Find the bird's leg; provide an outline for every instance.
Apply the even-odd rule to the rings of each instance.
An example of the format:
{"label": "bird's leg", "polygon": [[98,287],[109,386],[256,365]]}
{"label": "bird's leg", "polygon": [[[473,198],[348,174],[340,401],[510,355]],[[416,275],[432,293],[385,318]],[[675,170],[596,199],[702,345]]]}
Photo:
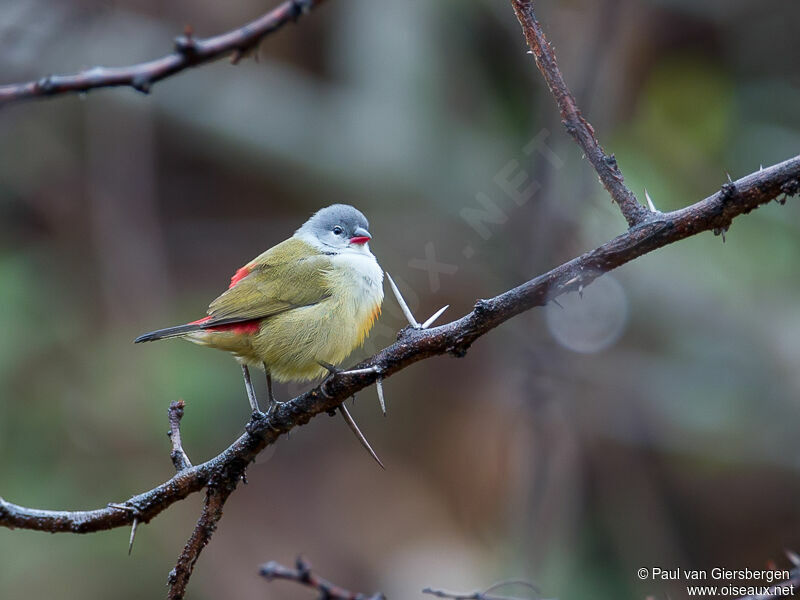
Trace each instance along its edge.
{"label": "bird's leg", "polygon": [[252,384],[248,367],[246,364],[241,364],[249,402],[252,410],[254,414],[262,414],[259,407],[256,394]]}
{"label": "bird's leg", "polygon": [[276,399],[273,392],[272,380],[271,375],[266,363],[263,363],[264,369],[266,374],[266,378],[269,401],[268,414],[271,414],[276,407],[279,403]]}
{"label": "bird's leg", "polygon": [[[385,467],[361,431],[344,404],[338,406],[338,410],[349,427],[359,441],[381,468],[385,469]],[[326,382],[335,377],[336,375],[344,372],[329,363],[322,361],[317,361],[321,366],[329,371],[329,375],[324,382]]]}

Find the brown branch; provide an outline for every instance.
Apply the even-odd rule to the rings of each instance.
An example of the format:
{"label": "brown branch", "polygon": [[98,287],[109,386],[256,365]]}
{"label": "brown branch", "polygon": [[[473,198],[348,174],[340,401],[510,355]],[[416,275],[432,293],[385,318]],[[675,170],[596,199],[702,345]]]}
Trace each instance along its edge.
{"label": "brown branch", "polygon": [[582,115],[571,92],[568,87],[558,66],[554,52],[534,15],[533,0],[512,0],[512,4],[536,63],[559,107],[564,127],[582,149],[585,155],[596,171],[602,184],[619,207],[630,227],[645,221],[651,213],[639,203],[635,196],[624,183],[624,179],[614,156],[605,154],[596,137],[593,127]]}
{"label": "brown branch", "polygon": [[170,453],[170,457],[177,472],[180,472],[192,466],[190,461],[182,446],[180,427],[180,423],[184,413],[185,403],[182,399],[178,401],[170,403],[168,414],[169,429],[168,434],[172,443],[172,449]]}
{"label": "brown branch", "polygon": [[163,57],[146,62],[124,67],[96,67],[69,75],[50,75],[35,81],[0,86],[0,105],[26,99],[47,97],[70,92],[86,92],[99,88],[126,86],[146,94],[155,83],[189,68],[217,60],[233,53],[233,62],[237,62],[243,55],[257,47],[262,39],[321,4],[325,0],[287,0],[271,11],[237,29],[206,39],[195,39],[188,28],[185,34],[175,39],[174,45],[175,51]]}
{"label": "brown branch", "polygon": [[196,563],[200,554],[211,538],[223,513],[223,506],[241,478],[246,465],[240,461],[234,461],[208,484],[203,508],[194,530],[186,544],[175,566],[168,576],[168,600],[180,600],[184,598],[185,590]]}
{"label": "brown branch", "polygon": [[[783,201],[785,197],[800,193],[800,155],[778,164],[761,170],[734,182],[724,184],[721,190],[696,204],[673,212],[655,214],[651,219],[604,244],[525,283],[493,298],[477,301],[473,311],[453,322],[428,329],[404,328],[398,335],[398,341],[354,367],[362,371],[354,374],[340,374],[327,382],[324,395],[319,386],[279,406],[271,418],[253,419],[247,424],[246,432],[222,453],[207,462],[184,470],[156,488],[130,498],[124,505],[137,509],[140,522],[146,523],[172,504],[206,487],[212,476],[240,463],[246,465],[281,435],[309,422],[312,417],[330,411],[357,392],[423,359],[444,354],[463,356],[474,341],[516,315],[537,306],[541,306],[563,294],[581,289],[603,274],[657,249],[702,232],[727,229],[733,219],[773,200]],[[0,525],[52,532],[85,533],[130,525],[133,519],[133,512],[112,507],[88,511],[52,511],[27,508],[10,503],[0,498]]]}
{"label": "brown branch", "polygon": [[261,565],[259,573],[269,581],[282,580],[292,581],[317,591],[321,600],[385,600],[385,596],[381,592],[369,596],[365,594],[351,592],[315,575],[312,571],[311,565],[301,557],[297,557],[295,569],[284,566],[274,561]]}

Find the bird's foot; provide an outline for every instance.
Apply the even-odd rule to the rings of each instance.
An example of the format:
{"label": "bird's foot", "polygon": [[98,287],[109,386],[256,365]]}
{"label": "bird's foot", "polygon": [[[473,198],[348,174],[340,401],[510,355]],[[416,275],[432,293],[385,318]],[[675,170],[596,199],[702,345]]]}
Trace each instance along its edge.
{"label": "bird's foot", "polygon": [[333,381],[337,376],[358,375],[374,373],[378,374],[382,373],[379,367],[375,366],[359,369],[344,370],[324,361],[316,361],[319,365],[328,371],[328,374],[322,382],[321,387],[322,392],[327,398],[329,396],[326,391],[327,384]]}
{"label": "bird's foot", "polygon": [[[266,417],[268,426],[274,431],[279,432],[280,430],[272,424],[272,420],[276,413],[278,406],[284,403],[271,398],[266,412],[262,414],[264,419]],[[290,435],[287,431],[287,437]]]}

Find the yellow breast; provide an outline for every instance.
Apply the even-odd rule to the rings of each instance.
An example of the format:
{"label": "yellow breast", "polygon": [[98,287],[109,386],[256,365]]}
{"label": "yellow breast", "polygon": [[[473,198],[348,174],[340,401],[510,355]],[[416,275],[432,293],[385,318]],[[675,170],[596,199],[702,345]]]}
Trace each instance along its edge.
{"label": "yellow breast", "polygon": [[331,267],[324,272],[328,295],[324,300],[313,305],[296,308],[264,320],[260,332],[252,337],[251,350],[240,358],[251,364],[265,363],[273,376],[279,381],[312,379],[327,374],[318,362],[338,365],[356,348],[362,344],[380,313],[383,296],[383,273],[373,255],[366,253],[362,255],[338,255],[332,258]]}

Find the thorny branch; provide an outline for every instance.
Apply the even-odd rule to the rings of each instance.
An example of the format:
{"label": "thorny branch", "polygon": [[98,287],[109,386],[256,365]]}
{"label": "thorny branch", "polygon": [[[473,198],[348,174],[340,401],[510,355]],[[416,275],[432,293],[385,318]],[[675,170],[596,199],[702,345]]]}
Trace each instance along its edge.
{"label": "thorny branch", "polygon": [[[592,128],[581,116],[557,68],[552,53],[533,14],[531,2],[511,0],[538,62],[560,106],[567,128],[584,150],[631,226],[628,231],[601,246],[493,298],[478,301],[471,312],[457,320],[435,328],[407,327],[400,331],[396,342],[354,367],[353,372],[341,372],[315,388],[281,405],[268,417],[252,418],[239,438],[218,456],[197,466],[186,465],[168,481],[125,502],[90,511],[39,510],[15,505],[0,498],[0,525],[51,532],[87,533],[150,521],[169,506],[206,487],[207,491],[202,514],[170,578],[169,598],[181,599],[193,567],[222,515],[222,506],[243,476],[247,466],[265,448],[292,429],[305,424],[316,415],[333,411],[353,394],[421,360],[444,354],[462,357],[474,341],[511,318],[571,291],[579,291],[603,274],[652,251],[705,231],[725,232],[733,219],[775,199],[783,203],[786,197],[800,194],[800,155],[737,180],[725,183],[718,192],[688,207],[668,213],[650,212],[639,205],[624,184],[613,157],[606,156],[594,137]],[[25,84],[0,88],[0,102],[114,85],[132,85],[144,92],[154,81],[235,50],[248,50],[267,34],[323,0],[289,1],[246,27],[208,40],[192,40],[187,35],[176,53],[150,63],[116,70],[101,69],[63,78],[51,78],[44,84]],[[140,71],[146,79],[135,80]]]}
{"label": "thorny branch", "polygon": [[370,595],[348,591],[314,574],[310,564],[300,556],[296,560],[296,568],[293,569],[272,561],[261,566],[259,573],[269,581],[278,580],[292,581],[317,591],[321,600],[385,600],[385,596],[381,592]]}
{"label": "thorny branch", "polygon": [[539,589],[528,580],[513,579],[496,582],[483,590],[478,590],[471,592],[458,592],[446,590],[436,589],[428,587],[422,590],[422,593],[445,599],[456,600],[527,600],[523,597],[493,594],[498,589],[510,586],[516,586],[523,587],[533,594],[533,598],[538,598]]}
{"label": "thorny branch", "polygon": [[[234,487],[244,469],[261,451],[294,428],[308,423],[312,417],[330,411],[359,391],[421,360],[443,354],[463,356],[475,340],[516,315],[572,291],[578,291],[603,274],[654,250],[705,231],[726,229],[735,217],[748,213],[763,204],[800,193],[800,160],[798,156],[722,186],[721,190],[694,205],[672,212],[655,214],[653,218],[606,243],[519,286],[492,298],[478,301],[472,311],[458,320],[430,329],[403,328],[398,335],[398,341],[356,366],[357,374],[344,372],[327,381],[324,395],[319,386],[279,406],[269,418],[251,419],[244,434],[218,456],[202,464],[183,470],[161,485],[127,500],[122,506],[135,508],[137,512],[110,507],[87,511],[38,510],[15,505],[0,498],[0,525],[52,532],[86,533],[130,525],[136,516],[141,523],[146,523],[174,503],[214,482]],[[207,542],[212,527],[202,541]],[[204,514],[210,505],[208,497]]]}
{"label": "thorny branch", "polygon": [[50,75],[34,81],[0,86],[0,106],[19,100],[46,97],[72,92],[86,92],[98,88],[126,86],[147,94],[155,83],[189,68],[217,60],[231,53],[234,64],[247,53],[256,48],[262,39],[290,22],[295,21],[325,0],[287,0],[271,11],[237,29],[206,39],[195,38],[190,29],[174,40],[174,52],[148,62],[122,67],[103,67],[99,66],[70,75]]}
{"label": "thorny branch", "polygon": [[[385,600],[385,595],[381,593],[370,595],[358,592],[353,592],[340,587],[335,584],[316,575],[313,571],[310,563],[301,556],[296,559],[295,568],[287,567],[275,561],[271,561],[262,565],[258,572],[269,581],[278,580],[291,581],[317,591],[319,600]],[[445,599],[458,600],[528,600],[523,597],[500,595],[492,593],[499,589],[510,586],[521,586],[537,596],[538,588],[527,580],[511,579],[495,583],[483,590],[465,593],[429,588],[422,589],[422,593]]]}
{"label": "thorny branch", "polygon": [[648,210],[639,203],[633,193],[624,183],[624,179],[614,156],[605,154],[596,137],[593,127],[582,115],[570,91],[558,66],[554,52],[533,12],[533,0],[512,0],[512,4],[536,63],[558,105],[564,127],[582,149],[585,155],[596,171],[604,187],[618,205],[630,227],[637,225],[647,219],[650,214]]}
{"label": "thorny branch", "polygon": [[168,576],[168,600],[181,600],[184,596],[186,587],[200,553],[210,540],[223,513],[223,506],[241,478],[247,465],[240,461],[235,461],[226,467],[224,472],[213,478],[207,487],[203,508],[194,530],[186,544],[175,566]]}

